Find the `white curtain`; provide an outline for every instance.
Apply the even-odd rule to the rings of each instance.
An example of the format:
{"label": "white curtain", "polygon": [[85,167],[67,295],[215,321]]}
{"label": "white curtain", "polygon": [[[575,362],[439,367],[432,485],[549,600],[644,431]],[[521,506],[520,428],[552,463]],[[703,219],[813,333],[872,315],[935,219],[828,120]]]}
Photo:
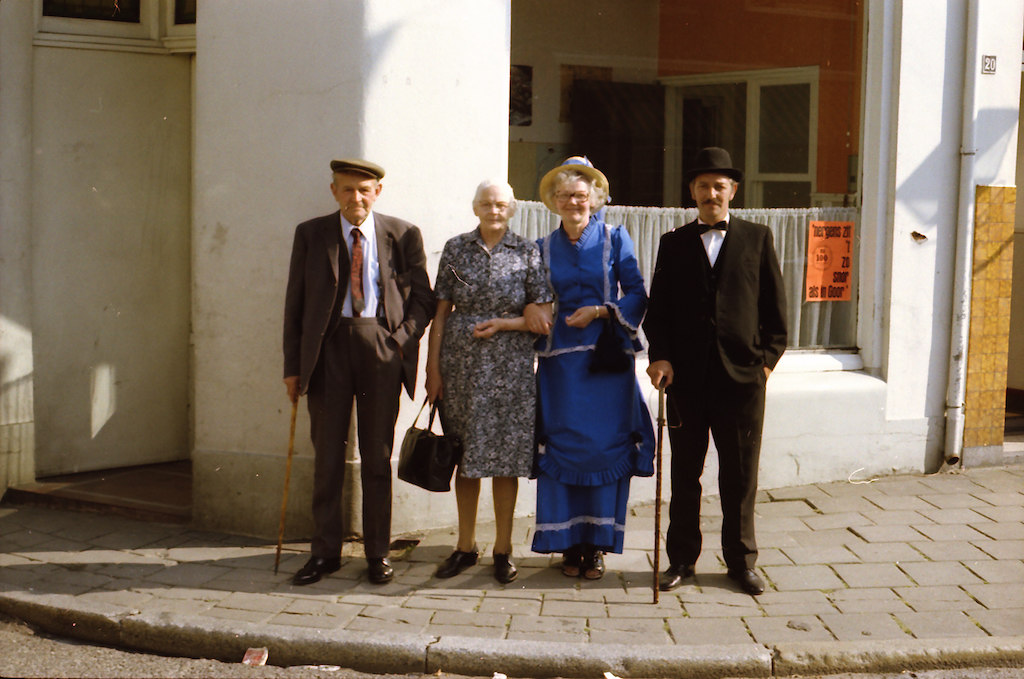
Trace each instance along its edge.
{"label": "white curtain", "polygon": [[[757,209],[734,209],[729,211],[736,217],[768,225],[772,232],[786,287],[789,336],[789,346],[799,348],[854,348],[856,343],[857,271],[859,232],[859,216],[856,208],[830,207],[811,208]],[[804,302],[804,278],[806,258],[808,227],[810,221],[854,222],[854,270],[851,300],[838,302]],[[611,225],[624,225],[634,241],[639,267],[649,288],[660,238],[665,233],[697,218],[697,208],[663,208],[620,206],[608,206],[605,210],[605,221]],[[518,210],[510,225],[514,232],[531,239],[539,239],[559,226],[559,218],[541,203],[533,201],[517,201]]]}

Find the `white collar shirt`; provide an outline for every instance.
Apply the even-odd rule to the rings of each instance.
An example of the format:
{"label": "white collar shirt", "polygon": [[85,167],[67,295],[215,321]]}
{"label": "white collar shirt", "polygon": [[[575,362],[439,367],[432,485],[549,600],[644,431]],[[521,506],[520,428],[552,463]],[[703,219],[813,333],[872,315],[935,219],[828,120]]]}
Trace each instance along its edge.
{"label": "white collar shirt", "polygon": [[[700,235],[710,264],[713,268],[716,262],[726,235],[726,231],[712,228]],[[728,214],[724,220],[727,224],[731,221]],[[698,218],[698,224],[702,225],[707,223]]]}

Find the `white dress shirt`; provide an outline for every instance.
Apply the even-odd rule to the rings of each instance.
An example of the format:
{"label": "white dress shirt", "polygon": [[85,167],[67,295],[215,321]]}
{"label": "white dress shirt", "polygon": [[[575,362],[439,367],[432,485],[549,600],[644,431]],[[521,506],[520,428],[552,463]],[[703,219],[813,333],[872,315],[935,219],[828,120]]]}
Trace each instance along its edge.
{"label": "white dress shirt", "polygon": [[[711,266],[714,267],[726,234],[725,230],[712,228],[702,234],[701,237]],[[723,221],[728,224],[730,219],[728,214]],[[702,225],[707,223],[702,220],[698,219],[698,224]]]}

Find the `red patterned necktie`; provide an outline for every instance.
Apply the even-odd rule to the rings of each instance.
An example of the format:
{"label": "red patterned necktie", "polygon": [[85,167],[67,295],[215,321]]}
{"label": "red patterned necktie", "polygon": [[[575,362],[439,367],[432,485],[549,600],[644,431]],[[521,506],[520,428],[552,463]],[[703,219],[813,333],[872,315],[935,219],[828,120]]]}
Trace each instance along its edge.
{"label": "red patterned necktie", "polygon": [[351,234],[352,238],[350,282],[350,287],[353,317],[360,317],[365,307],[365,303],[363,289],[363,250],[361,240],[361,231],[357,228],[353,228]]}

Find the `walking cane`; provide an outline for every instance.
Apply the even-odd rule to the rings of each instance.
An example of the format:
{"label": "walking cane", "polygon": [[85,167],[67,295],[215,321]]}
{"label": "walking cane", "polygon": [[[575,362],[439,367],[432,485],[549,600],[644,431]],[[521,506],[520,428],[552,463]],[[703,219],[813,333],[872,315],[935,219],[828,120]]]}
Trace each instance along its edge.
{"label": "walking cane", "polygon": [[658,429],[656,443],[656,493],[654,543],[653,576],[652,584],[653,598],[653,603],[658,604],[659,598],[660,544],[661,505],[662,459],[663,432],[665,421],[665,391],[663,386],[659,383],[658,389],[659,393],[659,399],[657,423]]}
{"label": "walking cane", "polygon": [[285,524],[287,502],[293,454],[294,452],[294,442],[298,403],[298,398],[296,398],[292,405],[289,437],[286,466],[284,485],[281,508],[279,528],[274,567],[274,573],[277,575],[281,555]]}

